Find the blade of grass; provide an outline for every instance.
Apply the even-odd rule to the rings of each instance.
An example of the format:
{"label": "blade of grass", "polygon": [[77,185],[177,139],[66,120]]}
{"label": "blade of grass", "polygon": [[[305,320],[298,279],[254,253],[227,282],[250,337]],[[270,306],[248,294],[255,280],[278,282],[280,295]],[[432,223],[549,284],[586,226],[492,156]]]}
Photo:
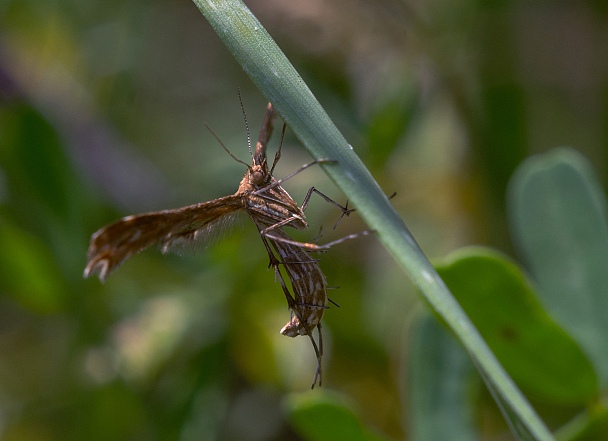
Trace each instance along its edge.
{"label": "blade of grass", "polygon": [[438,275],[378,185],[285,56],[260,23],[240,0],[193,0],[218,35],[255,84],[274,106],[310,153],[317,159],[330,158],[338,162],[321,165],[327,174],[351,201],[367,224],[377,232],[378,238],[399,263],[435,310],[440,314],[466,348],[502,411],[514,434],[521,440],[552,440],[552,436],[497,360]]}

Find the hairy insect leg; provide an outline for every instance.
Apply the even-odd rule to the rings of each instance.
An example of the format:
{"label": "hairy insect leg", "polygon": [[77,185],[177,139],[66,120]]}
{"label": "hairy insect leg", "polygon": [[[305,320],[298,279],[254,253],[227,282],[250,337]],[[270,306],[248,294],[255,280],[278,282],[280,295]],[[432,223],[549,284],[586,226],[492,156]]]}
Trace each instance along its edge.
{"label": "hairy insect leg", "polygon": [[281,155],[282,147],[284,139],[286,128],[286,124],[284,123],[283,125],[281,137],[278,150],[276,151],[272,166],[270,171],[270,175],[273,175],[276,165],[280,159]]}
{"label": "hairy insect leg", "polygon": [[339,219],[334,226],[334,229],[337,224],[344,216],[348,217],[351,213],[355,211],[355,209],[348,209],[348,200],[345,206],[343,206],[337,202],[327,196],[323,193],[318,190],[313,186],[308,191],[302,203],[301,208],[302,212],[306,210],[311,197],[313,192],[317,194],[321,197],[327,202],[335,206],[340,209],[342,213]]}
{"label": "hairy insect leg", "polygon": [[[311,196],[313,192],[317,193],[320,196],[327,202],[339,208],[342,212],[340,216],[334,225],[332,229],[335,229],[340,221],[345,217],[349,217],[350,214],[357,210],[354,208],[348,208],[348,199],[344,206],[341,205],[318,190],[314,187],[311,187],[308,191],[301,206],[301,210],[305,211],[308,205]],[[395,192],[388,196],[387,197],[389,200],[395,197],[397,193]]]}
{"label": "hairy insect leg", "polygon": [[291,173],[284,177],[273,182],[267,186],[256,191],[251,194],[257,195],[266,191],[272,188],[279,186],[284,182],[289,179],[293,177],[304,170],[314,165],[319,164],[337,163],[337,161],[331,159],[327,159],[323,158],[323,159],[314,160],[301,166],[297,169]]}
{"label": "hairy insect leg", "polygon": [[[321,323],[318,323],[317,327],[319,339],[319,350],[321,355],[323,355],[323,340],[322,336]],[[320,385],[321,385],[320,381],[319,384]]]}
{"label": "hairy insect leg", "polygon": [[356,233],[351,234],[323,245],[319,245],[312,243],[300,242],[281,237],[276,236],[271,233],[267,233],[265,229],[261,233],[267,238],[276,241],[297,246],[310,251],[318,252],[322,252],[327,250],[333,246],[346,241],[371,234],[374,230],[366,230]]}
{"label": "hairy insect leg", "polygon": [[[317,353],[317,367],[312,382],[311,389],[314,389],[315,384],[316,384],[318,380],[318,383],[321,388],[322,384],[321,360],[323,353],[323,343],[321,327],[321,323],[318,323],[317,328],[318,332],[319,340],[318,348],[314,348]],[[311,333],[309,335],[314,347],[316,344]]]}
{"label": "hairy insect leg", "polygon": [[[304,212],[307,208],[313,192],[317,194],[327,202],[337,207],[342,212],[339,218],[335,223],[332,229],[335,229],[344,216],[348,217],[353,212],[357,210],[348,208],[348,200],[344,207],[318,190],[313,186],[308,191],[304,199],[300,208]],[[289,224],[293,221],[299,219],[294,216],[284,219],[260,231],[263,235],[273,230]],[[270,188],[277,183],[274,183],[265,188]],[[280,157],[280,149],[276,154]]]}

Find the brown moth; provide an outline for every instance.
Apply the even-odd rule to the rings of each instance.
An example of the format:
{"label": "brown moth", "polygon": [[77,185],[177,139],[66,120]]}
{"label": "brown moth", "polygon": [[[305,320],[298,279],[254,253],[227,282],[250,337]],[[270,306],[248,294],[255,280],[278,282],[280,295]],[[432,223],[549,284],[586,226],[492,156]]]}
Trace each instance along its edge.
{"label": "brown moth", "polygon": [[[87,264],[83,274],[85,278],[95,274],[103,281],[125,260],[151,246],[159,246],[163,253],[206,237],[217,227],[229,221],[240,211],[247,213],[257,227],[293,315],[289,322],[282,328],[281,333],[286,336],[308,335],[313,345],[317,358],[317,367],[312,386],[321,381],[322,342],[320,321],[327,306],[326,283],[325,278],[316,260],[310,258],[305,249],[313,251],[325,250],[334,244],[368,233],[364,232],[348,236],[321,246],[315,244],[294,241],[280,228],[287,225],[302,230],[308,227],[304,213],[311,195],[315,192],[341,209],[344,216],[353,211],[334,202],[313,187],[309,190],[301,208],[282,187],[281,183],[313,164],[333,161],[319,160],[306,164],[283,179],[277,180],[271,175],[280,157],[280,147],[276,154],[272,166],[269,170],[266,155],[266,144],[272,132],[275,111],[269,102],[250,167],[246,163],[247,170],[235,194],[181,208],[128,216],[102,228],[93,234],[87,253]],[[279,267],[284,267],[292,285],[293,297],[286,286]],[[317,326],[319,334],[319,345],[313,340],[312,331]],[[272,247],[277,252],[278,258],[273,254]],[[251,144],[249,140],[249,149],[251,155]]]}
{"label": "brown moth", "polygon": [[[263,226],[288,225],[298,229],[304,229],[308,227],[303,210],[280,185],[281,181],[273,179],[265,158],[253,158],[253,164],[249,166],[235,194],[205,202],[180,208],[128,216],[102,228],[93,234],[87,253],[87,263],[84,273],[84,278],[97,274],[102,281],[126,259],[152,246],[160,246],[163,253],[195,241],[208,235],[217,227],[226,222],[230,221],[237,212],[244,211],[253,219]],[[265,121],[274,117],[273,106],[269,103]],[[314,161],[300,168],[297,172],[320,161]],[[272,125],[265,122],[265,126],[270,133]]]}
{"label": "brown moth", "polygon": [[[274,267],[276,276],[280,282],[289,306],[293,315],[289,322],[280,330],[281,334],[291,337],[302,335],[309,336],[317,358],[317,366],[312,384],[313,389],[317,381],[321,386],[322,380],[322,358],[323,352],[321,326],[321,321],[327,302],[327,287],[326,278],[316,260],[312,259],[303,248],[306,244],[293,241],[284,231],[275,224],[270,226],[256,218],[252,218],[260,233],[270,259],[270,265]],[[257,142],[254,157],[254,162],[262,163],[266,162],[266,143],[272,131],[272,117],[269,104],[267,114]],[[280,265],[284,268],[291,283],[293,295],[288,290],[280,270]],[[312,191],[319,193],[314,187],[309,190],[302,209],[304,210]],[[315,341],[312,332],[316,326],[318,330],[319,344]],[[337,204],[343,210],[343,214],[349,214],[349,210]],[[271,244],[278,256],[278,259],[267,244]],[[280,149],[275,158],[275,164],[280,156]]]}
{"label": "brown moth", "polygon": [[[268,226],[263,220],[257,217],[251,217],[260,233],[270,259],[270,265],[274,267],[276,276],[280,282],[292,314],[290,321],[280,330],[281,334],[291,337],[305,335],[309,337],[315,351],[317,359],[317,366],[312,385],[313,389],[317,381],[320,386],[322,382],[322,365],[323,345],[321,327],[321,321],[328,302],[326,278],[316,259],[311,258],[305,250],[316,251],[325,250],[334,245],[350,239],[369,234],[371,231],[364,231],[341,238],[321,246],[316,244],[293,241],[280,227],[284,225],[289,225],[290,218]],[[266,164],[266,144],[272,132],[273,113],[271,104],[269,103],[263,125],[258,138],[254,155],[254,164]],[[343,212],[338,221],[347,216],[355,210],[340,205],[313,187],[311,187],[307,193],[301,208],[303,215],[313,191]],[[284,268],[291,283],[293,295],[289,292],[281,273],[280,267]],[[271,173],[280,157],[280,146],[273,163]],[[317,327],[319,339],[318,345],[314,338],[312,332]],[[268,244],[269,242],[278,255],[278,259],[271,250]],[[299,172],[301,168],[294,173]]]}

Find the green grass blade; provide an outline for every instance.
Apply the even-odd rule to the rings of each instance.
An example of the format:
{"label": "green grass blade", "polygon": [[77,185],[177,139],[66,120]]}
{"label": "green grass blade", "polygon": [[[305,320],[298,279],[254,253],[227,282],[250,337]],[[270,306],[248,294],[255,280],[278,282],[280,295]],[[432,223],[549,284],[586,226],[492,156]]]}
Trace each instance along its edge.
{"label": "green grass blade", "polygon": [[411,439],[430,441],[476,441],[481,439],[480,429],[476,427],[475,405],[479,394],[473,392],[478,384],[472,364],[462,348],[449,332],[430,314],[426,314],[416,324],[416,330],[411,341],[407,342],[408,363],[404,368],[408,381],[404,383],[404,391],[408,394],[402,401],[410,403],[405,419],[409,421]]}
{"label": "green grass blade", "polygon": [[441,315],[466,348],[501,408],[514,433],[519,439],[532,440],[548,440],[552,438],[545,426],[505,372],[424,255],[408,230],[378,185],[323,109],[286,57],[259,22],[240,0],[193,0],[224,43],[264,95],[274,104],[277,110],[307,149],[316,158],[330,158],[338,162],[321,166],[353,204],[367,224],[377,232],[378,238],[399,263],[436,311]]}

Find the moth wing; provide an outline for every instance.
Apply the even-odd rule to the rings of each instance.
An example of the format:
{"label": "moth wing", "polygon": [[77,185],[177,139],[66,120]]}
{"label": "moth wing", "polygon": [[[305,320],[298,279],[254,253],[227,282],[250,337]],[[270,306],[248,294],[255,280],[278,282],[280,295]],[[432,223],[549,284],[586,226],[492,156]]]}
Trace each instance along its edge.
{"label": "moth wing", "polygon": [[222,198],[177,209],[146,213],[138,215],[128,216],[102,228],[92,235],[87,254],[87,263],[84,273],[85,278],[97,274],[101,281],[105,281],[109,274],[128,258],[152,246],[159,246],[163,253],[211,236],[218,227],[226,226],[244,206],[241,197],[237,195],[231,195]]}

